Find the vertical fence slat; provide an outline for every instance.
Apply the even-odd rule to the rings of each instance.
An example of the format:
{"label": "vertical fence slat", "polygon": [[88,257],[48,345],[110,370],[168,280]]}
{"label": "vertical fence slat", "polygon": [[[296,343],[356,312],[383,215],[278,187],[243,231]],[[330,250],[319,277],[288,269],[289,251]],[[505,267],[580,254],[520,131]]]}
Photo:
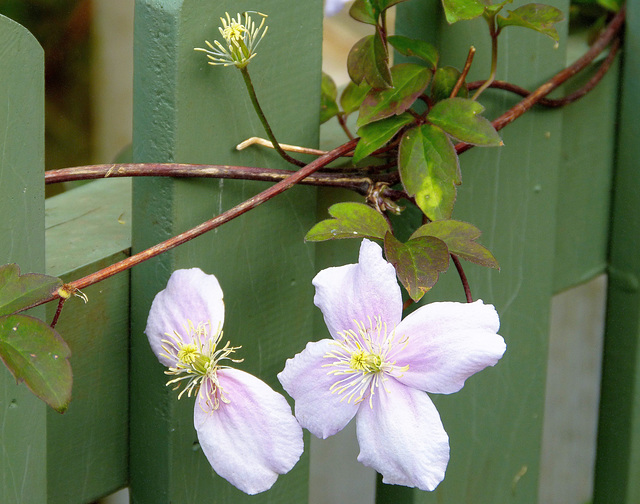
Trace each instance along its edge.
{"label": "vertical fence slat", "polygon": [[[606,270],[607,262],[612,183],[616,142],[617,89],[619,84],[619,58],[601,82],[584,98],[562,109],[564,127],[562,134],[562,162],[559,166],[559,178],[562,182],[561,195],[558,200],[557,215],[556,259],[554,270],[554,291],[558,292],[586,281]],[[562,87],[567,95],[583,85],[594,73],[587,70]],[[586,39],[583,44],[570,48],[568,64],[574,61],[589,48]],[[590,217],[585,220],[585,211]]]}
{"label": "vertical fence slat", "polygon": [[[445,480],[433,493],[415,492],[415,502],[462,503],[536,503],[540,457],[549,318],[549,300],[552,293],[555,238],[556,167],[561,159],[561,132],[562,114],[555,111],[532,111],[501,132],[505,146],[497,149],[477,148],[461,156],[463,185],[459,190],[454,218],[471,222],[484,231],[480,241],[494,252],[502,268],[499,273],[465,264],[474,296],[495,305],[501,318],[501,332],[507,343],[506,355],[496,366],[470,378],[462,391],[452,396],[433,396],[450,437],[451,457]],[[409,28],[406,34],[427,39],[446,49],[440,64],[462,67],[470,44],[478,48],[469,80],[487,78],[489,66],[488,28],[482,19],[445,26],[443,20],[433,20],[434,2],[410,2],[398,5],[400,26]],[[509,28],[501,35],[498,78],[533,89],[565,65],[566,24],[560,26],[560,49],[555,51],[551,40],[538,34],[517,28]],[[424,301],[465,299],[455,271],[450,271]],[[518,99],[505,93],[488,91],[479,101],[488,106],[487,117],[494,117],[515,103]],[[551,2],[568,16],[568,1]],[[509,10],[524,2],[516,2]]]}
{"label": "vertical fence slat", "polygon": [[627,26],[625,38],[621,107],[618,125],[619,130],[617,164],[615,173],[610,244],[610,263],[599,424],[594,497],[594,503],[629,504],[640,502],[640,235],[640,179],[638,171],[640,124],[636,118],[640,107],[640,5],[636,2],[627,2]]}
{"label": "vertical fence slat", "polygon": [[[86,304],[76,297],[67,302],[56,327],[72,350],[73,387],[71,404],[63,416],[50,409],[47,416],[47,504],[85,504],[125,486],[128,481],[128,456],[129,272],[124,272],[83,290],[90,301]],[[46,203],[46,227],[47,273],[71,282],[126,257],[130,247],[131,202],[130,181],[124,178],[92,182],[48,199]],[[47,308],[48,320],[53,319],[58,303],[48,303]]]}
{"label": "vertical fence slat", "polygon": [[[135,503],[245,502],[248,498],[213,473],[198,445],[193,423],[193,399],[177,401],[176,394],[164,386],[163,369],[151,352],[143,332],[152,297],[162,289],[173,269],[196,266],[217,276],[224,291],[226,307],[224,334],[234,345],[243,344],[240,357],[246,358],[238,367],[250,371],[281,391],[275,375],[282,369],[286,358],[301,350],[312,331],[312,299],[313,249],[301,241],[315,214],[315,195],[311,189],[298,188],[226,226],[132,271],[131,454],[131,493]],[[203,54],[192,49],[218,37],[219,18],[228,10],[232,14],[257,8],[268,15],[269,30],[249,68],[261,102],[280,142],[312,145],[317,142],[318,127],[321,39],[321,3],[274,0],[257,4],[244,1],[170,1],[145,0],[136,2],[134,126],[134,156],[136,161],[169,161],[283,167],[283,163],[270,152],[258,149],[236,153],[233,146],[251,135],[263,135],[236,68],[209,67]],[[266,184],[235,181],[147,180],[134,183],[134,252],[188,229],[262,190]],[[250,500],[254,502],[303,502],[307,500],[308,465],[306,454],[290,474],[281,476],[272,490]]]}
{"label": "vertical fence slat", "polygon": [[[0,15],[0,185],[2,193],[0,200],[0,264],[15,262],[19,264],[23,273],[33,271],[44,272],[44,91],[44,57],[42,49],[33,36],[20,25]],[[7,369],[0,365],[0,436],[2,447],[0,454],[0,502],[30,502],[37,503],[46,502],[46,406],[22,385],[18,385]],[[39,309],[34,315],[42,316],[45,309]]]}

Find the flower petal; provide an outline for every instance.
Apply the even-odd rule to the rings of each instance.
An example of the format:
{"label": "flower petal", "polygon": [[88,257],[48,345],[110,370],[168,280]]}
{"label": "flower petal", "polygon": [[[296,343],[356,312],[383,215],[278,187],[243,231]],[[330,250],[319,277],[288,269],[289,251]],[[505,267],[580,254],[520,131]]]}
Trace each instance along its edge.
{"label": "flower petal", "polygon": [[172,334],[175,330],[182,336],[186,343],[190,342],[187,326],[189,320],[197,325],[202,322],[210,322],[210,331],[214,336],[224,323],[224,306],[222,290],[215,276],[206,274],[198,268],[175,270],[169,279],[167,287],[155,296],[150,311],[145,331],[152,349],[160,362],[167,366],[174,365],[173,361],[163,356],[162,340],[167,338],[166,333]]}
{"label": "flower petal", "polygon": [[426,393],[403,385],[390,377],[373,397],[372,408],[367,401],[357,414],[357,435],[360,448],[359,461],[382,474],[384,483],[402,485],[431,491],[443,480],[449,457],[449,447],[448,436],[443,427],[437,410]]}
{"label": "flower petal", "polygon": [[460,303],[448,302],[432,303],[419,308],[404,319],[396,328],[396,339],[400,341],[404,335],[409,338],[405,348],[397,354],[397,366],[409,365],[409,369],[396,378],[402,383],[428,392],[448,394],[459,391],[467,378],[486,367],[495,365],[505,352],[506,346],[502,337],[498,335],[499,319],[494,307],[479,300],[473,303]]}
{"label": "flower petal", "polygon": [[[229,403],[220,402],[219,408],[212,411],[207,406],[202,387],[195,405],[194,422],[200,444],[208,460],[216,473],[247,494],[254,494],[268,490],[274,483],[279,475],[290,471],[302,455],[303,447],[302,429],[291,413],[291,409],[284,397],[257,378],[245,372],[232,369],[218,370],[218,380]],[[210,387],[210,382],[204,382]]]}
{"label": "flower petal", "polygon": [[360,405],[341,400],[342,396],[331,392],[330,387],[340,378],[330,374],[328,368],[323,366],[328,361],[323,357],[334,348],[333,340],[326,339],[316,342],[309,342],[304,351],[287,360],[284,370],[278,374],[278,378],[287,392],[295,401],[295,415],[301,425],[317,437],[325,439],[343,429],[355,415]]}
{"label": "flower petal", "polygon": [[337,333],[351,329],[358,332],[354,319],[369,326],[368,320],[378,316],[392,328],[400,322],[402,314],[402,300],[400,288],[397,282],[394,267],[382,258],[382,249],[374,242],[364,239],[361,245],[358,263],[324,269],[317,274],[313,281],[316,291],[314,302],[321,310],[326,324],[332,337],[338,338]]}

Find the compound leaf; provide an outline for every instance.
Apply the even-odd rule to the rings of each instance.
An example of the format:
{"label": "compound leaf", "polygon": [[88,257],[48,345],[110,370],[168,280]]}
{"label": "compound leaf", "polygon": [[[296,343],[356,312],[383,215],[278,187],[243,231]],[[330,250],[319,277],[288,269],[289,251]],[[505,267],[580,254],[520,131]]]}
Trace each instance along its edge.
{"label": "compound leaf", "polygon": [[438,59],[438,53],[436,48],[431,44],[425,41],[411,38],[399,35],[388,36],[388,42],[401,54],[409,57],[414,56],[426,61],[431,69],[435,69],[437,67]]}
{"label": "compound leaf", "polygon": [[320,122],[322,124],[338,114],[339,110],[336,102],[337,94],[337,88],[332,78],[327,74],[322,72],[321,95]]}
{"label": "compound leaf", "polygon": [[508,17],[497,16],[497,24],[499,29],[509,26],[519,26],[531,29],[539,32],[548,36],[557,42],[559,39],[559,35],[554,25],[564,19],[563,12],[551,5],[532,3],[521,6],[513,11],[508,11]]}
{"label": "compound leaf", "polygon": [[414,196],[418,207],[432,220],[448,219],[451,215],[456,197],[456,185],[461,184],[461,178],[457,154],[448,136],[439,128],[432,125],[426,124],[406,132],[401,140],[398,159],[399,170],[402,182],[409,195]]}
{"label": "compound leaf", "polygon": [[48,298],[63,285],[62,281],[58,278],[42,274],[34,273],[20,274],[20,270],[18,264],[8,264],[0,266],[0,316],[10,314]]}
{"label": "compound leaf", "polygon": [[427,117],[430,122],[461,141],[480,146],[499,146],[503,144],[500,137],[490,121],[479,115],[485,109],[482,105],[474,100],[454,97],[439,101],[430,111]]}
{"label": "compound leaf", "polygon": [[412,239],[405,243],[400,242],[388,231],[384,240],[385,255],[387,260],[394,265],[398,278],[414,301],[419,301],[425,293],[433,287],[437,281],[440,272],[447,270],[449,263],[449,257],[447,248],[444,242],[432,236],[425,236]]}
{"label": "compound leaf", "polygon": [[431,72],[428,68],[414,64],[407,63],[394,66],[391,70],[391,74],[394,84],[393,88],[381,90],[373,89],[368,92],[361,105],[357,125],[361,126],[394,115],[398,115],[409,109],[426,88],[431,78]]}
{"label": "compound leaf", "polygon": [[476,18],[483,14],[485,7],[484,3],[480,0],[442,0],[443,5],[447,22],[451,24],[461,20],[467,20]]}
{"label": "compound leaf", "polygon": [[393,86],[391,75],[388,66],[388,56],[386,48],[384,44],[380,30],[376,26],[376,33],[365,37],[358,41],[352,48],[348,56],[347,62],[348,72],[351,79],[355,84],[359,84],[364,80],[374,88],[381,89],[389,88]]}
{"label": "compound leaf", "polygon": [[433,236],[439,238],[447,245],[449,252],[469,261],[484,266],[492,268],[499,269],[499,265],[492,253],[487,249],[475,241],[481,234],[479,229],[469,223],[453,220],[439,220],[423,225],[412,234],[411,239],[423,236]]}
{"label": "compound leaf", "polygon": [[384,145],[396,135],[400,129],[413,121],[413,117],[409,113],[405,113],[398,116],[394,116],[362,126],[358,131],[360,139],[354,152],[353,158],[353,162],[356,163]]}
{"label": "compound leaf", "polygon": [[366,238],[383,239],[389,228],[387,221],[381,214],[371,207],[362,203],[350,202],[342,202],[329,206],[329,213],[333,218],[322,221],[313,226],[305,237],[305,241],[320,241],[349,238]]}
{"label": "compound leaf", "polygon": [[18,382],[24,382],[33,393],[57,411],[63,413],[67,408],[71,398],[72,375],[69,361],[70,351],[67,345],[57,332],[41,320],[28,316],[20,314],[0,317],[0,357]]}

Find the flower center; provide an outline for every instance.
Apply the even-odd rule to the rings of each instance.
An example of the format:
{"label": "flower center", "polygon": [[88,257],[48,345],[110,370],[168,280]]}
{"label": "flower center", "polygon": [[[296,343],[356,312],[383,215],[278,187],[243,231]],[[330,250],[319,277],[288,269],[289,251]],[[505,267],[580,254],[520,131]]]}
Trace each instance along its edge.
{"label": "flower center", "polygon": [[[195,48],[195,50],[206,52],[211,65],[234,65],[239,68],[244,68],[256,54],[256,49],[269,28],[265,24],[267,15],[253,11],[248,11],[238,15],[235,19],[226,12],[226,19],[221,17],[222,26],[218,28],[227,46],[216,40],[212,43],[205,41],[208,48]],[[257,26],[249,14],[257,14],[261,19],[261,23]]]}
{"label": "flower center", "polygon": [[379,355],[360,350],[352,353],[349,365],[353,370],[360,371],[367,373],[376,373],[381,371],[382,357]]}
{"label": "flower center", "polygon": [[231,347],[228,341],[222,348],[218,347],[223,335],[219,326],[214,334],[209,332],[210,322],[201,322],[196,325],[189,319],[184,329],[185,337],[177,331],[165,334],[168,338],[162,340],[163,356],[169,359],[175,364],[164,373],[175,377],[168,381],[166,385],[175,385],[174,390],[180,387],[181,382],[186,381],[186,385],[179,394],[178,399],[186,392],[188,396],[199,391],[205,379],[209,384],[204,390],[207,407],[211,410],[218,409],[220,401],[228,403],[228,398],[224,395],[223,390],[218,380],[217,371],[229,367],[219,363],[224,360],[229,360],[233,362],[243,362],[229,356],[241,347]]}
{"label": "flower center", "polygon": [[337,347],[323,356],[331,361],[322,367],[331,367],[329,374],[340,377],[330,388],[332,392],[342,396],[341,400],[363,402],[368,395],[372,407],[372,398],[377,388],[387,380],[386,375],[401,373],[407,370],[409,366],[397,367],[394,358],[398,351],[402,350],[407,345],[407,338],[396,339],[395,328],[389,335],[386,324],[382,322],[381,317],[368,318],[368,326],[362,322],[356,321],[357,331],[351,329],[338,333],[341,339],[332,342]]}
{"label": "flower center", "polygon": [[178,352],[177,357],[179,361],[185,364],[193,364],[196,360],[199,355],[202,355],[198,352],[196,344],[190,343],[181,347]]}
{"label": "flower center", "polygon": [[248,31],[245,26],[240,23],[238,17],[238,21],[232,20],[228,26],[224,19],[222,20],[224,28],[222,30],[222,34],[227,43],[238,42],[243,40],[244,33]]}

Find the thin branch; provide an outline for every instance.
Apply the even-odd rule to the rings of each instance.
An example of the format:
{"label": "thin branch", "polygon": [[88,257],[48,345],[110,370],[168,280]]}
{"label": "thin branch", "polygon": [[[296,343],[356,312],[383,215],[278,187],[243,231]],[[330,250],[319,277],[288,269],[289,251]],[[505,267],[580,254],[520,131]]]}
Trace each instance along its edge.
{"label": "thin branch", "polygon": [[473,299],[467,277],[457,256],[453,254],[450,254],[452,261],[453,261],[460,278],[461,282],[463,286],[467,303],[472,303]]}
{"label": "thin branch", "polygon": [[341,113],[337,114],[337,119],[341,127],[347,136],[351,140],[355,138],[354,136],[349,129],[347,123],[345,115]]}
{"label": "thin branch", "polygon": [[466,78],[470,69],[476,52],[476,48],[472,45],[469,50],[468,54],[463,70],[456,83],[450,95],[451,98],[456,97]]}
{"label": "thin branch", "polygon": [[[189,230],[101,270],[69,283],[68,287],[74,289],[82,289],[135,266],[162,253],[168,251],[224,224],[269,200],[289,189],[327,164],[340,157],[345,153],[354,149],[358,140],[351,140],[313,161],[300,170],[291,173],[288,177],[258,194],[215,217]],[[59,298],[59,294],[55,293],[49,298],[19,310],[22,311]]]}
{"label": "thin branch", "polygon": [[403,311],[407,309],[414,303],[413,299],[412,299],[409,297],[403,304]]}
{"label": "thin branch", "polygon": [[[498,130],[502,129],[529,110],[541,99],[588,66],[607,46],[612,40],[623,26],[625,18],[625,7],[623,6],[613,18],[607,27],[596,41],[587,52],[571,65],[559,72],[553,77],[541,86],[531,93],[524,99],[492,122],[492,125]],[[455,146],[458,154],[470,149],[472,145],[461,142]]]}
{"label": "thin branch", "polygon": [[[265,147],[275,149],[274,145],[271,141],[255,136],[247,139],[235,146],[237,151],[243,150],[255,144]],[[287,144],[280,143],[279,145],[284,151],[315,155],[323,155],[327,153],[327,151]]]}
{"label": "thin branch", "polygon": [[62,310],[64,304],[67,298],[61,297],[60,296],[56,312],[50,325],[51,328],[54,329],[57,323]]}
{"label": "thin branch", "polygon": [[[566,96],[558,99],[542,98],[535,104],[552,108],[557,108],[565,106],[574,102],[583,97],[596,87],[609,70],[615,59],[621,43],[620,38],[616,38],[612,44],[608,54],[592,77],[580,88]],[[508,91],[519,95],[525,97],[531,94],[531,91],[511,83],[497,80],[492,83],[489,87]],[[467,84],[470,90],[475,89],[481,86],[484,81],[475,81]]]}
{"label": "thin branch", "polygon": [[496,28],[495,13],[491,16],[485,18],[488,24],[491,38],[491,64],[489,77],[477,90],[471,99],[476,100],[485,89],[488,88],[495,78],[497,70],[498,50],[498,40],[499,32]]}
{"label": "thin branch", "polygon": [[[203,178],[218,178],[275,182],[282,181],[293,173],[288,170],[272,169],[240,166],[184,164],[168,163],[131,163],[127,164],[114,164],[92,165],[52,170],[45,172],[45,184],[49,184],[73,181],[125,177],[152,177]],[[362,176],[343,173],[316,173],[301,181],[300,184],[330,187],[338,187],[353,190],[365,196],[368,192],[372,181],[394,183],[397,179],[393,173]]]}

